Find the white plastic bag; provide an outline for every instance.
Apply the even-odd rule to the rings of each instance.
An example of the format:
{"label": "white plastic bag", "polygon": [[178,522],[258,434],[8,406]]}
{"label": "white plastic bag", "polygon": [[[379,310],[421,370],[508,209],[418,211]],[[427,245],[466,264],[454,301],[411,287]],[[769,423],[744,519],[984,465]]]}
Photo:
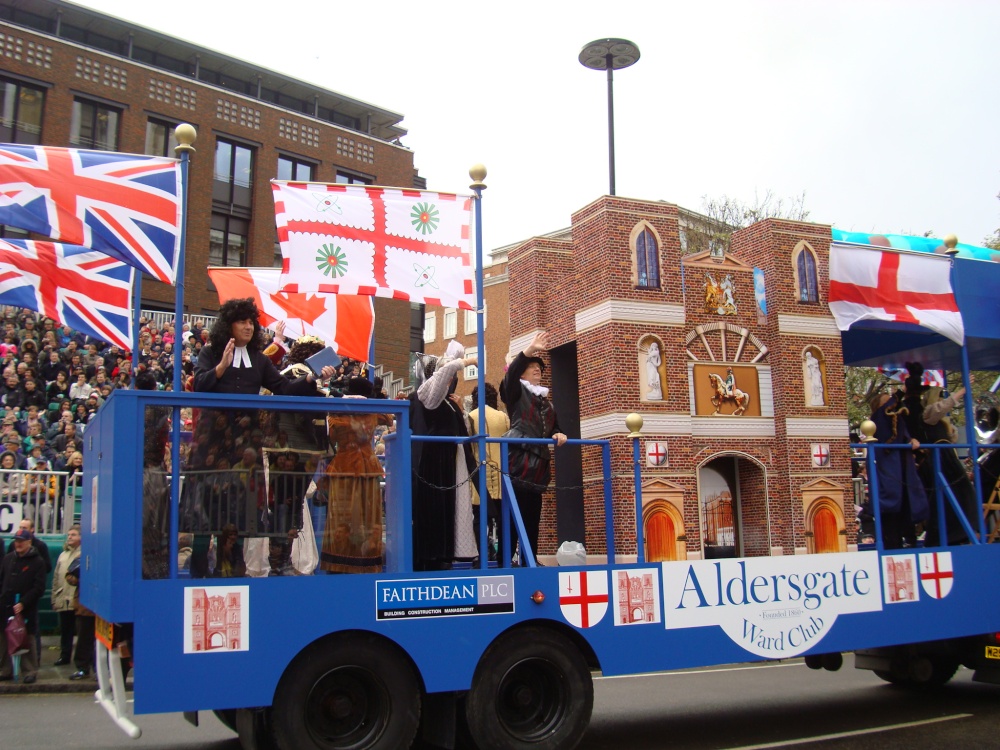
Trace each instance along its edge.
{"label": "white plastic bag", "polygon": [[570,541],[565,541],[559,547],[556,554],[556,559],[559,566],[584,566],[587,564],[586,559],[586,552],[583,544],[578,542]]}
{"label": "white plastic bag", "polygon": [[303,521],[297,537],[292,541],[291,562],[296,571],[300,575],[312,575],[319,563],[319,555],[309,505],[304,498],[302,515]]}
{"label": "white plastic bag", "polygon": [[244,546],[244,558],[248,577],[265,577],[269,575],[271,567],[269,558],[270,540],[266,537],[253,537],[246,540]]}

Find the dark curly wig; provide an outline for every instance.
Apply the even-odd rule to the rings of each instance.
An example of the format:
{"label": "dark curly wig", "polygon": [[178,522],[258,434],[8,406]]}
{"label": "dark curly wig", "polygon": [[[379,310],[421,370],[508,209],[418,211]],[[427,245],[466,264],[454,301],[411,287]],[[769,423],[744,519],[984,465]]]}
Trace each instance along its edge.
{"label": "dark curly wig", "polygon": [[222,353],[232,336],[231,329],[234,322],[249,319],[253,321],[254,329],[254,335],[246,349],[251,352],[260,352],[266,345],[266,337],[259,323],[259,312],[253,298],[230,299],[221,306],[218,316],[213,324],[209,333],[209,342],[214,352]]}

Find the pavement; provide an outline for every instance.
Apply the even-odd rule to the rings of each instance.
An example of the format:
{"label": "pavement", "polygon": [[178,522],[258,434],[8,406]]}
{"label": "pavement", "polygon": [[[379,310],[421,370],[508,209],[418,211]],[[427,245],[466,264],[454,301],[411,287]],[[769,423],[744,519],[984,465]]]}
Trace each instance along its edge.
{"label": "pavement", "polygon": [[81,680],[73,681],[68,678],[78,670],[73,663],[63,666],[54,666],[60,654],[59,635],[48,636],[43,635],[41,660],[35,683],[26,685],[20,679],[0,682],[0,695],[13,694],[92,693],[98,689],[96,674],[93,670],[90,676]]}

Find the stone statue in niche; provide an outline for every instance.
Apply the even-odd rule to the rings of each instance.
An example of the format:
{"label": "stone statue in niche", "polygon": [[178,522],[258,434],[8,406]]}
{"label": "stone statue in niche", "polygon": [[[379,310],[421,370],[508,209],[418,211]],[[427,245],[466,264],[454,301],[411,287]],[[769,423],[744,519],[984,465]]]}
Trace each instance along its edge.
{"label": "stone statue in niche", "polygon": [[812,351],[806,351],[804,356],[805,368],[805,388],[807,403],[810,406],[825,406],[825,396],[823,380],[823,375],[820,362]]}
{"label": "stone statue in niche", "polygon": [[659,368],[662,363],[662,357],[658,343],[654,341],[649,344],[646,356],[646,378],[648,389],[646,395],[646,399],[651,401],[662,400],[663,396],[662,391]]}

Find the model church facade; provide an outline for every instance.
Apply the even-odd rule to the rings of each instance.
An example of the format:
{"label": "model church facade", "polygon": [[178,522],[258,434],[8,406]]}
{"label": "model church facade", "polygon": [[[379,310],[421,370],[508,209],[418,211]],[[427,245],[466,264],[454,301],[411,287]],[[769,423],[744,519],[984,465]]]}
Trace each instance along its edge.
{"label": "model church facade", "polygon": [[[526,241],[508,250],[511,350],[520,350],[539,329],[549,332],[549,380],[563,432],[611,441],[616,554],[622,559],[635,559],[637,534],[642,534],[647,561],[848,551],[856,543],[841,338],[827,306],[830,226],[772,218],[734,233],[728,247],[714,244],[702,252],[687,252],[685,210],[669,203],[604,196],[573,214],[570,232]],[[600,451],[587,448],[559,449],[552,502],[546,503],[541,545],[543,555],[567,538],[585,542],[589,556],[606,554]],[[633,446],[624,420],[631,411],[641,414],[641,517],[637,517],[633,477]]]}

